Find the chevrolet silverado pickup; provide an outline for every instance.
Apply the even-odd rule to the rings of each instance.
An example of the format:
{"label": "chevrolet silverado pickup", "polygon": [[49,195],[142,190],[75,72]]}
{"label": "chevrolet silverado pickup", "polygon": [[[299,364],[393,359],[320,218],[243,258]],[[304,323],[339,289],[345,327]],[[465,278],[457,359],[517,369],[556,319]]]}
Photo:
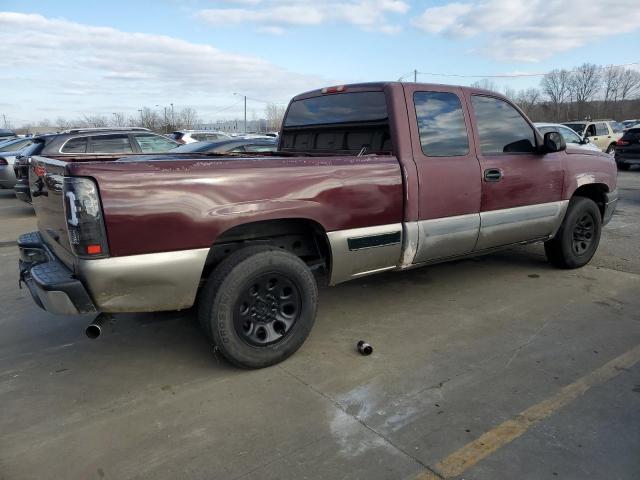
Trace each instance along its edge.
{"label": "chevrolet silverado pickup", "polygon": [[567,150],[562,136],[553,130],[542,136],[520,110],[506,98],[485,90],[429,84],[373,83],[324,88],[294,97],[287,108],[276,153],[224,156],[162,154],[107,162],[72,162],[34,156],[28,174],[39,231],[19,237],[21,280],[28,286],[37,305],[57,314],[102,314],[186,309],[195,305],[203,331],[232,364],[255,369],[281,362],[301,346],[315,323],[318,281],[333,285],[378,272],[407,269],[533,242],[543,242],[549,262],[560,268],[578,268],[589,262],[598,247],[602,226],[610,220],[617,202],[616,169],[612,156],[598,152]]}

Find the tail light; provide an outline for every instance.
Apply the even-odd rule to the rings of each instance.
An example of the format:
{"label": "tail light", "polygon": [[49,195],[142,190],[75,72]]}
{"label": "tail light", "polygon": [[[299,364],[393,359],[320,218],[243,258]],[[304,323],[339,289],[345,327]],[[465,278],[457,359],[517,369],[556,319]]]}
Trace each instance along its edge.
{"label": "tail light", "polygon": [[8,164],[7,160],[4,158],[0,157],[0,166],[7,166]]}
{"label": "tail light", "polygon": [[621,139],[616,142],[617,147],[618,146],[626,146],[630,144],[630,142]]}
{"label": "tail light", "polygon": [[96,184],[90,179],[77,177],[65,177],[63,183],[64,207],[70,244],[72,249],[77,256],[83,258],[100,258],[108,256],[108,248],[99,194]]}

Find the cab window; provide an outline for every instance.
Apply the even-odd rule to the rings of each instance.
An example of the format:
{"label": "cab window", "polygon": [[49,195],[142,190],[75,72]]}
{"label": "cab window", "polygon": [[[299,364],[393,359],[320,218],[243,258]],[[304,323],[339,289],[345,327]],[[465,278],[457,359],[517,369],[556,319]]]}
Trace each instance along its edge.
{"label": "cab window", "polygon": [[534,130],[524,118],[513,106],[502,100],[488,96],[472,95],[472,103],[476,120],[481,153],[485,155],[491,155],[505,153],[533,153],[536,149]]}

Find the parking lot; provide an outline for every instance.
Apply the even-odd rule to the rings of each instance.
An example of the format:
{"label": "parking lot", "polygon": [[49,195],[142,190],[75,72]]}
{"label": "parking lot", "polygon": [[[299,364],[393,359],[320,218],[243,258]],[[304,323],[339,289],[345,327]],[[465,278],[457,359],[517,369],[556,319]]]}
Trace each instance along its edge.
{"label": "parking lot", "polygon": [[[0,190],[0,433],[0,479],[120,479],[124,478],[291,479],[488,479],[507,478],[530,479],[640,479],[640,342],[640,170],[619,173],[620,202],[592,264],[578,270],[557,270],[548,265],[539,245],[426,268],[365,278],[321,291],[319,316],[309,339],[293,357],[276,367],[246,372],[227,365],[201,335],[191,312],[116,316],[100,340],[87,340],[83,331],[90,318],[53,316],[37,308],[26,290],[18,290],[16,236],[35,229],[35,215],[8,190]],[[367,358],[357,354],[354,347],[361,338],[372,344],[375,352]]]}

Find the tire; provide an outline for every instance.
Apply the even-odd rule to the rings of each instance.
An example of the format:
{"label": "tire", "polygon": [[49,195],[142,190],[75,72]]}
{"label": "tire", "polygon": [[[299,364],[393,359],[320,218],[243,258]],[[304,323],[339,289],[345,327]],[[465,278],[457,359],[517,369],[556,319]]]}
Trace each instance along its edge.
{"label": "tire", "polygon": [[625,163],[619,162],[621,163],[617,163],[617,165],[618,169],[623,171],[627,171],[630,169],[630,165]]}
{"label": "tire", "polygon": [[606,151],[607,154],[614,154],[615,152],[615,144],[610,144]]}
{"label": "tire", "polygon": [[225,358],[233,365],[244,368],[263,368],[283,361],[295,352],[303,344],[310,332],[315,320],[317,308],[317,286],[314,276],[306,264],[297,257],[283,250],[267,246],[253,246],[238,250],[225,259],[209,276],[198,306],[198,315],[201,326]]}
{"label": "tire", "polygon": [[579,268],[589,263],[596,251],[600,240],[602,219],[600,211],[594,201],[588,198],[576,196],[571,199],[563,222],[555,237],[544,244],[546,256],[550,263],[556,267],[570,269]]}

